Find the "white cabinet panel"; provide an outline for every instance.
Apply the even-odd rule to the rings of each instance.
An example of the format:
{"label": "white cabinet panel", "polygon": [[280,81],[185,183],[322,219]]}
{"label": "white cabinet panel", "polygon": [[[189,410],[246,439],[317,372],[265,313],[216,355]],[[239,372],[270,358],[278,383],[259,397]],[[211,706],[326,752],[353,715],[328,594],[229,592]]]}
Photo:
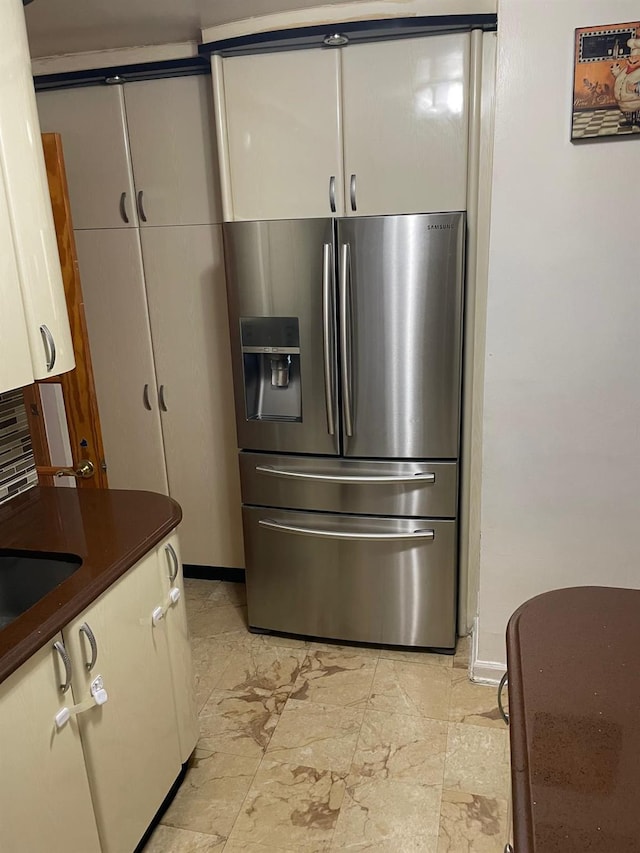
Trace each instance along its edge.
{"label": "white cabinet panel", "polygon": [[224,60],[224,85],[227,109],[227,128],[230,157],[230,174],[234,219],[239,220],[320,217],[331,215],[330,196],[330,177],[336,178],[336,213],[342,213],[340,100],[339,95],[339,51],[311,50],[235,57]]}
{"label": "white cabinet panel", "polygon": [[18,272],[16,262],[9,213],[4,188],[4,183],[0,173],[0,304],[3,308],[0,312],[0,392],[24,386],[33,382],[33,373]]}
{"label": "white cabinet panel", "polygon": [[127,229],[75,231],[75,235],[99,410],[107,464],[107,474],[111,488],[132,488],[168,494],[154,361],[148,318],[143,270],[138,231]]}
{"label": "white cabinet panel", "polygon": [[185,563],[243,568],[241,505],[236,440],[221,226],[146,228],[141,233],[157,378],[162,388],[167,410],[161,413],[170,493],[181,505],[184,513],[180,533]]}
{"label": "white cabinet panel", "polygon": [[63,638],[58,634],[0,686],[0,727],[2,731],[2,746],[0,752],[3,770],[0,783],[0,850],[10,853],[21,851],[32,853],[99,853],[100,849],[77,720],[72,718],[61,730],[55,730],[54,717],[63,705],[74,703],[71,693],[62,694],[59,687],[64,678],[52,645]]}
{"label": "white cabinet panel", "polygon": [[34,377],[38,379],[72,369],[75,365],[41,140],[22,4],[13,0],[2,4],[0,12],[0,172],[3,178],[20,281]]}
{"label": "white cabinet panel", "polygon": [[187,225],[220,222],[221,216],[210,78],[203,76],[189,76],[127,84],[124,89],[128,129],[136,190],[141,202],[140,225]]}
{"label": "white cabinet panel", "polygon": [[[104,705],[88,709],[78,717],[89,780],[103,853],[130,853],[136,846],[179,772],[181,765],[176,727],[165,620],[152,625],[152,613],[163,601],[158,565],[158,552],[154,551],[138,563],[62,632],[73,663],[73,683],[77,701],[83,701],[90,696],[89,685],[98,674],[103,677],[108,700]],[[86,621],[95,636],[98,652],[96,665],[90,673],[85,666],[91,656],[89,646],[79,629]]]}
{"label": "white cabinet panel", "polygon": [[[469,33],[462,33],[350,46],[342,50],[344,129],[344,174],[347,197],[346,209],[349,215],[395,214],[466,209],[468,119]],[[350,195],[351,175],[355,176],[357,211],[352,210]]]}
{"label": "white cabinet panel", "polygon": [[133,179],[130,161],[122,85],[113,85],[40,92],[37,97],[41,128],[45,132],[55,132],[61,134],[63,147],[74,229],[123,228],[137,225]]}
{"label": "white cabinet panel", "polygon": [[[165,601],[171,601],[167,604],[166,625],[178,734],[180,744],[181,762],[186,762],[196,745],[199,733],[192,665],[191,649],[187,621],[181,554],[177,535],[173,534],[158,548],[160,575]],[[174,602],[169,599],[170,590],[180,590],[180,598]]]}

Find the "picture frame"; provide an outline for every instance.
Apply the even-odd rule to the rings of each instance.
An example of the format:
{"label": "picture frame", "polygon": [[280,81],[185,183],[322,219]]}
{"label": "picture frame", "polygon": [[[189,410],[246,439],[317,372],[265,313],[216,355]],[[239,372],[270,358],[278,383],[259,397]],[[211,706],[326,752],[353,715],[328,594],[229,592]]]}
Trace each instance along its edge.
{"label": "picture frame", "polygon": [[571,133],[571,142],[612,137],[631,137],[640,136],[640,21],[580,28],[575,30],[574,74]]}

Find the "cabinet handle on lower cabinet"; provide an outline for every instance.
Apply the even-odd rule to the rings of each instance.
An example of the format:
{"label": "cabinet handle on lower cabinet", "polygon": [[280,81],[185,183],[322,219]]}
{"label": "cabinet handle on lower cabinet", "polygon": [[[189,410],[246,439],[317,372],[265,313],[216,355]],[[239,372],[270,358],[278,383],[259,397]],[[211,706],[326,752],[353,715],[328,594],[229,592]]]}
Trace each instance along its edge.
{"label": "cabinet handle on lower cabinet", "polygon": [[176,551],[170,542],[165,547],[165,551],[167,555],[167,559],[169,563],[169,568],[170,572],[169,577],[171,583],[175,582],[179,569],[179,563]]}
{"label": "cabinet handle on lower cabinet", "polygon": [[48,327],[44,324],[40,326],[40,331],[44,345],[46,360],[46,366],[47,372],[52,372],[56,359],[56,351],[55,342],[52,334]]}
{"label": "cabinet handle on lower cabinet", "polygon": [[61,658],[65,669],[65,681],[60,686],[61,693],[65,693],[71,685],[72,674],[71,661],[63,642],[57,641],[53,643],[53,648],[57,651]]}
{"label": "cabinet handle on lower cabinet", "polygon": [[87,637],[91,650],[91,660],[88,662],[85,661],[85,668],[90,672],[96,664],[98,653],[97,642],[94,633],[86,621],[79,629],[79,634],[83,634]]}
{"label": "cabinet handle on lower cabinet", "polygon": [[509,715],[505,711],[502,698],[502,694],[504,687],[508,685],[508,671],[503,675],[499,684],[498,691],[498,698],[497,696],[499,712],[502,718],[506,725],[509,725]]}
{"label": "cabinet handle on lower cabinet", "polygon": [[504,853],[514,853],[514,850],[513,846],[509,843],[507,843],[504,848]]}

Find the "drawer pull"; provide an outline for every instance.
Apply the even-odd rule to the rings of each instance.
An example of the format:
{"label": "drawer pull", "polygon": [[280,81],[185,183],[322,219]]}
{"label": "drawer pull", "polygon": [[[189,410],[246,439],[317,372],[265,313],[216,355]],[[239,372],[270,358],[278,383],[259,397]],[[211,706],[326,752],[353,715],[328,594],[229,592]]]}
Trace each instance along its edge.
{"label": "drawer pull", "polygon": [[498,694],[497,698],[499,711],[502,718],[506,725],[509,725],[509,715],[505,712],[502,698],[502,694],[504,687],[508,685],[508,672],[505,672],[500,681],[498,689]]}
{"label": "drawer pull", "polygon": [[434,484],[437,476],[433,473],[423,473],[392,475],[366,475],[356,476],[310,473],[279,468],[272,466],[256,466],[256,472],[272,476],[309,481],[344,484],[404,484],[421,483]]}
{"label": "drawer pull", "polygon": [[417,530],[412,531],[391,533],[370,533],[351,531],[343,531],[319,529],[283,524],[270,519],[259,519],[259,525],[279,532],[290,533],[315,537],[341,540],[362,541],[386,541],[419,540],[433,540],[436,532],[432,529]]}

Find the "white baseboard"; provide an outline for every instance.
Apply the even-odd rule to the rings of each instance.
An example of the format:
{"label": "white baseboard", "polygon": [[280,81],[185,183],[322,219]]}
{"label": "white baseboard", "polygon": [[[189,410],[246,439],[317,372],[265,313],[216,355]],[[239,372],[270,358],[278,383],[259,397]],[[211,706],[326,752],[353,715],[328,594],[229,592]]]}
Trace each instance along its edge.
{"label": "white baseboard", "polygon": [[494,685],[498,685],[506,669],[505,665],[500,662],[478,660],[478,641],[477,616],[475,616],[472,637],[472,644],[470,670],[470,678],[472,682],[481,684]]}

